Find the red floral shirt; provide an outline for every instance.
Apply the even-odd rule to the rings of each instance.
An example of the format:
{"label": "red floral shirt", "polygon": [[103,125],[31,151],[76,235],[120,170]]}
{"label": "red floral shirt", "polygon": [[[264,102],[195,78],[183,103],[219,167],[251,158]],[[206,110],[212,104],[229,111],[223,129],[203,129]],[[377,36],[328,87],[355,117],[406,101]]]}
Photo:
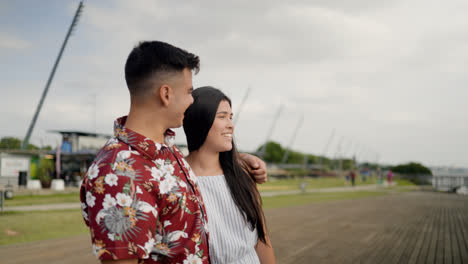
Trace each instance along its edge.
{"label": "red floral shirt", "polygon": [[91,233],[93,251],[99,259],[144,259],[144,263],[209,263],[207,220],[204,206],[196,177],[178,149],[173,146],[174,132],[169,129],[165,135],[165,144],[157,143],[125,127],[126,116],[116,120],[114,127],[114,135],[100,151],[89,169],[81,187],[80,194],[83,218]]}

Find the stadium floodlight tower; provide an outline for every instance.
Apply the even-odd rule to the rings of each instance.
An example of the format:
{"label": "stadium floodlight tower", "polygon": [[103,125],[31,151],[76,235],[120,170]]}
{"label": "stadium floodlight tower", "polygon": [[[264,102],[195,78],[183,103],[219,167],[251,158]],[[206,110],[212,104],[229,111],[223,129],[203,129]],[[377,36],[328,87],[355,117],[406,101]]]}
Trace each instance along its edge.
{"label": "stadium floodlight tower", "polygon": [[281,104],[278,109],[278,110],[274,116],[274,118],[270,128],[268,131],[268,133],[264,144],[261,149],[259,153],[260,158],[264,158],[266,151],[266,147],[271,138],[273,132],[276,124],[280,116],[283,109],[283,105]]}
{"label": "stadium floodlight tower", "polygon": [[338,164],[335,163],[335,170],[338,169],[339,173],[339,175],[341,175],[342,163],[341,154],[342,156],[342,145],[344,138],[345,137],[341,136],[338,142],[338,143],[334,157],[334,161],[338,161]]}
{"label": "stadium floodlight tower", "polygon": [[242,111],[245,103],[248,98],[251,88],[252,87],[248,86],[247,90],[238,108],[236,115],[234,116],[234,120],[233,122],[235,127],[239,119],[240,114]]}
{"label": "stadium floodlight tower", "polygon": [[[295,140],[298,132],[301,127],[302,124],[304,119],[304,115],[301,115],[301,116],[297,124],[292,136],[288,145],[287,145],[285,153],[282,158],[281,164],[285,164],[288,159],[290,151],[291,150]],[[305,165],[307,165],[306,163]]]}
{"label": "stadium floodlight tower", "polygon": [[320,171],[323,172],[323,159],[326,158],[326,154],[330,145],[333,140],[335,133],[335,128],[334,128],[327,141],[322,152],[322,156],[319,156],[319,161]]}
{"label": "stadium floodlight tower", "polygon": [[57,68],[69,38],[71,36],[81,14],[84,6],[82,1],[80,1],[79,5],[76,11],[73,19],[66,36],[58,55],[56,59],[52,70],[50,74],[47,82],[34,115],[22,144],[22,149],[27,149],[31,135],[45,99],[47,95],[48,91],[53,79]]}

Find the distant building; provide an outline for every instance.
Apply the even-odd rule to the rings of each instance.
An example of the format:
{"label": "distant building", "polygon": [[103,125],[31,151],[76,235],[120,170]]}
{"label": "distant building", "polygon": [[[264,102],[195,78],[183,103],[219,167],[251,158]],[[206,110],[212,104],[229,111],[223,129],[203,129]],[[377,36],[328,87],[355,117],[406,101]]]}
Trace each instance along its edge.
{"label": "distant building", "polygon": [[47,153],[43,151],[33,150],[0,150],[0,186],[11,185],[15,187],[21,185],[26,186],[27,182],[35,172],[37,161],[40,156],[45,156]]}
{"label": "distant building", "polygon": [[78,185],[80,181],[85,175],[88,168],[91,164],[99,150],[104,146],[107,141],[111,136],[106,134],[94,133],[79,131],[54,130],[49,132],[58,133],[62,135],[62,144],[56,147],[61,149],[54,152],[56,163],[56,174],[69,185]]}
{"label": "distant building", "polygon": [[463,187],[468,188],[468,169],[466,168],[449,167],[445,166],[446,167],[431,167],[431,171],[433,175],[432,179],[432,183],[433,187],[437,190],[446,191],[455,191],[459,188]]}
{"label": "distant building", "polygon": [[42,158],[52,159],[55,164],[55,170],[51,170],[50,179],[60,178],[65,180],[68,185],[77,185],[85,174],[88,168],[98,152],[110,137],[110,135],[77,131],[54,130],[48,132],[58,133],[62,135],[62,142],[56,149],[51,151],[35,150],[0,150],[0,185],[26,186],[28,181],[32,179],[37,178],[39,162]]}
{"label": "distant building", "polygon": [[[27,182],[32,179],[37,178],[39,162],[43,157],[54,161],[55,165],[55,171],[51,171],[50,178],[53,179],[59,178],[65,180],[67,186],[78,186],[98,152],[112,136],[104,134],[83,132],[84,131],[56,130],[49,131],[49,132],[62,134],[62,143],[54,150],[49,151],[39,150],[0,150],[0,185],[26,186]],[[177,145],[184,155],[188,155],[188,148],[184,145]]]}
{"label": "distant building", "polygon": [[106,134],[93,133],[78,131],[72,131],[54,130],[49,132],[58,133],[62,135],[61,152],[64,153],[84,153],[89,152],[96,153],[106,142],[111,136]]}

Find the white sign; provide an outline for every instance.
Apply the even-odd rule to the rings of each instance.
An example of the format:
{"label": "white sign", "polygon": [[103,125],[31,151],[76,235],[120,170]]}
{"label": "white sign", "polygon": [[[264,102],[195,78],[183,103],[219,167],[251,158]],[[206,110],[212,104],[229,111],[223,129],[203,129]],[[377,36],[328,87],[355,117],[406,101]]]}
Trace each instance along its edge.
{"label": "white sign", "polygon": [[29,171],[30,162],[30,158],[26,158],[14,157],[16,158],[8,157],[3,157],[5,158],[1,158],[1,167],[0,176],[9,177],[18,177],[20,171]]}
{"label": "white sign", "polygon": [[73,151],[87,150],[99,150],[104,146],[108,139],[104,137],[96,137],[80,136],[78,140],[78,150],[74,149]]}

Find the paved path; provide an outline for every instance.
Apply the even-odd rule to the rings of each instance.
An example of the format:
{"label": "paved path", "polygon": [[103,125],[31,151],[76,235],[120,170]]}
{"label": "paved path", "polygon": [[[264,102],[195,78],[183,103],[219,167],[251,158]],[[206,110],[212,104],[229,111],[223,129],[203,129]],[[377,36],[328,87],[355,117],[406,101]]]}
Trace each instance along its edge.
{"label": "paved path", "polygon": [[57,204],[47,204],[41,205],[21,206],[16,206],[6,207],[5,206],[4,211],[42,211],[55,210],[74,209],[81,208],[81,204],[79,203],[59,203]]}
{"label": "paved path", "polygon": [[[304,192],[311,193],[319,193],[342,192],[347,192],[362,191],[385,190],[385,187],[383,187],[375,184],[373,185],[361,185],[352,187],[352,186],[339,187],[325,188],[319,188],[309,189]],[[289,191],[277,191],[265,192],[261,192],[261,196],[264,197],[269,197],[283,195],[285,195],[298,194],[303,192],[300,190],[291,190]],[[420,187],[415,186],[411,186],[411,188],[416,189]],[[391,186],[396,186],[395,184]]]}
{"label": "paved path", "polygon": [[[408,192],[354,200],[324,202],[287,208],[266,210],[267,223],[278,262],[282,264],[297,263],[403,263],[468,263],[468,197],[452,194],[425,192]],[[61,263],[65,264],[84,263],[98,263],[92,254],[88,234],[75,237],[8,246],[0,246],[0,264],[42,263]]]}

